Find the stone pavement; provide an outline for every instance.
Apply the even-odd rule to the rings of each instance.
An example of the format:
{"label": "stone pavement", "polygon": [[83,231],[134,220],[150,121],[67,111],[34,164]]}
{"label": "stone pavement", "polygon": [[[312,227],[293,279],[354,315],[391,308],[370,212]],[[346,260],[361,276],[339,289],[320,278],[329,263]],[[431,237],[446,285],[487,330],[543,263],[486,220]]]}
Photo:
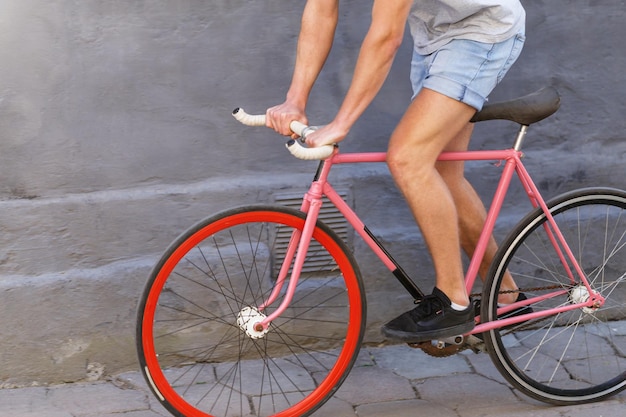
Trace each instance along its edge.
{"label": "stone pavement", "polygon": [[[531,400],[510,387],[499,374],[486,354],[474,354],[469,351],[444,359],[429,357],[422,352],[403,345],[381,347],[364,347],[358,361],[347,380],[330,401],[314,414],[315,417],[411,417],[420,416],[453,417],[626,417],[626,392],[602,402],[577,406],[553,407]],[[110,377],[103,381],[69,384],[47,387],[36,387],[0,390],[0,417],[165,417],[170,416],[149,392],[138,371]]]}

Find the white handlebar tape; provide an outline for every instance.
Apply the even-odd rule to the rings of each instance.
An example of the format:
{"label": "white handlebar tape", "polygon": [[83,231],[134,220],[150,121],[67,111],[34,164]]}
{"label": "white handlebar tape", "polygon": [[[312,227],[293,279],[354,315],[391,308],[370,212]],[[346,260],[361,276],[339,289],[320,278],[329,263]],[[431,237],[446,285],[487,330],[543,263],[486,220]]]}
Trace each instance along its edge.
{"label": "white handlebar tape", "polygon": [[[297,158],[305,160],[321,160],[329,157],[333,154],[335,146],[331,145],[327,145],[315,148],[306,148],[302,146],[294,140],[289,140],[286,145],[291,154]],[[265,115],[253,115],[247,114],[242,108],[238,108],[232,111],[233,117],[244,125],[251,126],[265,126]],[[314,129],[297,121],[292,121],[289,128],[296,134],[304,138],[316,129]]]}
{"label": "white handlebar tape", "polygon": [[236,108],[232,113],[233,117],[240,122],[245,125],[250,126],[265,126],[265,115],[253,115],[247,114],[244,110],[240,108]]}
{"label": "white handlebar tape", "polygon": [[332,155],[334,151],[334,145],[327,145],[319,147],[313,148],[306,148],[302,146],[296,141],[292,139],[285,144],[290,153],[297,158],[304,160],[321,160],[326,159]]}

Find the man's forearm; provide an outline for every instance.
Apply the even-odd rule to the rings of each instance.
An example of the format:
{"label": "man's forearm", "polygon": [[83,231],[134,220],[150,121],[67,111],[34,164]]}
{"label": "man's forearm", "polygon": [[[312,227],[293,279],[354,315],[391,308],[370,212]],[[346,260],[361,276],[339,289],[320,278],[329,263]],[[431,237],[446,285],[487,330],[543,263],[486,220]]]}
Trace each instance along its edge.
{"label": "man's forearm", "polygon": [[341,129],[347,132],[371,102],[382,86],[389,72],[398,49],[402,41],[403,37],[406,19],[412,2],[404,0],[380,0],[375,2],[373,13],[373,22],[363,42],[354,73],[353,80],[342,105],[334,121]]}
{"label": "man's forearm", "polygon": [[287,100],[300,108],[304,109],[311,90],[331,50],[338,19],[338,6],[339,0],[308,0],[303,13],[301,29],[297,48],[296,63],[291,85],[287,95]]}

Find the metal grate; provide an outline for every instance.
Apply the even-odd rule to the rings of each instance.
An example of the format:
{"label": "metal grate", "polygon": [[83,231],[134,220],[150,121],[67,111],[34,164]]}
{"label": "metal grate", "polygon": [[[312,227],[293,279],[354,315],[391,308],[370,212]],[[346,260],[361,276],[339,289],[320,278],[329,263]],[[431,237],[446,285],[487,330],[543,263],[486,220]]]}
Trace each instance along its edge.
{"label": "metal grate", "polygon": [[[324,196],[319,216],[319,220],[329,226],[350,248],[350,228],[348,222],[334,205]],[[336,264],[330,255],[323,249],[319,243],[312,241],[307,254],[307,258],[302,273],[305,274],[322,274],[331,272],[336,269]],[[291,229],[280,227],[275,230],[275,246],[273,251],[274,259],[274,277],[276,277],[281,266],[285,258],[287,248],[291,235]],[[281,194],[274,197],[276,203],[296,209],[300,209],[302,202],[302,197],[303,193],[295,194]],[[336,190],[343,200],[350,203],[348,199],[349,195],[348,190]]]}

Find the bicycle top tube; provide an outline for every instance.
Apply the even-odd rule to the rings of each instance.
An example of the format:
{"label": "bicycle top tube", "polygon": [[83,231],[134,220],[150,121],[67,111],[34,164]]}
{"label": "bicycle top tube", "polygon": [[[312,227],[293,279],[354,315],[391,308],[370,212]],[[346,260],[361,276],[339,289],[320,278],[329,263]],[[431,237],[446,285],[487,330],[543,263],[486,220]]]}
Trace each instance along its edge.
{"label": "bicycle top tube", "polygon": [[[502,150],[473,150],[454,152],[445,152],[440,154],[438,161],[495,161],[504,160],[521,156],[521,152],[513,149],[506,149]],[[334,164],[369,163],[386,162],[386,152],[341,153],[337,152],[327,159]]]}

